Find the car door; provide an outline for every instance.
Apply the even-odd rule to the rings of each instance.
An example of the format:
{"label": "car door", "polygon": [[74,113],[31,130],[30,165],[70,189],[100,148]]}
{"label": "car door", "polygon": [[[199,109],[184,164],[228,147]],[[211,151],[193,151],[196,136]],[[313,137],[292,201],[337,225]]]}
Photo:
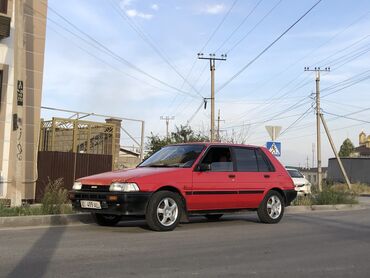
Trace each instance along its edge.
{"label": "car door", "polygon": [[[235,200],[237,197],[237,192],[235,180],[234,164],[233,162],[231,150],[229,147],[221,146],[211,146],[206,152],[198,165],[193,172],[193,182],[192,191],[187,193],[187,204],[189,210],[217,210],[234,208]],[[209,165],[209,170],[201,170],[201,165]]]}
{"label": "car door", "polygon": [[245,208],[257,208],[262,200],[264,192],[269,188],[272,183],[276,182],[276,175],[272,166],[271,162],[269,163],[268,159],[259,148],[245,147],[233,147],[233,151],[236,164],[236,185],[238,189],[241,206]]}

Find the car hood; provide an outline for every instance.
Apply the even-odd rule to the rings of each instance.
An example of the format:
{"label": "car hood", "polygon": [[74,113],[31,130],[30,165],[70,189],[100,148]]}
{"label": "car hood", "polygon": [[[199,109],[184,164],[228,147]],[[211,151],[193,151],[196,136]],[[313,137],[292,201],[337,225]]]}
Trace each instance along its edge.
{"label": "car hood", "polygon": [[305,178],[292,178],[293,181],[295,186],[301,185],[310,184],[308,180]]}
{"label": "car hood", "polygon": [[157,175],[173,173],[179,172],[184,170],[184,168],[172,168],[150,167],[138,167],[138,168],[118,170],[118,171],[107,172],[90,176],[84,177],[77,180],[83,184],[90,185],[109,185],[114,182],[135,182],[137,179],[150,176]]}

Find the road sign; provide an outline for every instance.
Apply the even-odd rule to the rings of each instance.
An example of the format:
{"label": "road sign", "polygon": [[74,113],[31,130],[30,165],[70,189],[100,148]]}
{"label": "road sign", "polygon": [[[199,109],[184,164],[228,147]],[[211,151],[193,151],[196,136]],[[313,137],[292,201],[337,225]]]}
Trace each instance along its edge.
{"label": "road sign", "polygon": [[280,126],[265,126],[266,129],[270,136],[272,141],[274,141],[279,137],[282,127]]}
{"label": "road sign", "polygon": [[268,141],[266,144],[266,147],[273,155],[278,157],[281,156],[281,142]]}

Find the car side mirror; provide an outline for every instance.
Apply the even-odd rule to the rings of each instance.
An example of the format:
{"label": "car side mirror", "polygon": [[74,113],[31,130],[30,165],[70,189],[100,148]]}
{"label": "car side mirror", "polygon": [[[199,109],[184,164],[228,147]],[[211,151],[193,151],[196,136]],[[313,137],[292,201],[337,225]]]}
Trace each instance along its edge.
{"label": "car side mirror", "polygon": [[199,164],[199,167],[198,168],[200,172],[210,171],[211,169],[211,165],[209,164]]}

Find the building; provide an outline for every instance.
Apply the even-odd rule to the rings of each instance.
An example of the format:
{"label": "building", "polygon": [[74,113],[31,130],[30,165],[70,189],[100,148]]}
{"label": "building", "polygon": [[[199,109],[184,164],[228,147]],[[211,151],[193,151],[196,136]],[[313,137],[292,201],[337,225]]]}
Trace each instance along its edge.
{"label": "building", "polygon": [[[293,168],[299,170],[312,185],[317,185],[318,176],[317,172],[317,168],[315,167],[312,168],[298,167],[287,166],[287,168]],[[322,167],[322,178],[324,182],[327,178],[327,174],[328,168],[326,167]]]}
{"label": "building", "polygon": [[[355,148],[350,157],[342,158],[341,159],[349,179],[351,183],[363,183],[370,184],[370,135],[368,136],[362,131],[359,135],[359,146]],[[330,158],[329,161],[328,180],[334,182],[340,182],[344,183],[345,181],[342,174],[337,161],[336,158]]]}
{"label": "building", "polygon": [[37,149],[40,126],[40,111],[42,91],[44,59],[47,4],[46,0],[41,1],[27,0],[0,0],[0,79],[1,83],[0,90],[1,101],[0,108],[0,175],[0,199],[9,199],[12,205],[19,205],[24,201],[35,198],[35,185],[37,178]]}
{"label": "building", "polygon": [[141,151],[134,148],[122,147],[120,147],[119,158],[119,167],[120,169],[127,168],[132,168],[136,167],[141,161],[140,152]]}
{"label": "building", "polygon": [[362,131],[359,135],[359,146],[355,148],[352,154],[351,153],[351,157],[370,157],[370,135],[366,136],[366,134]]}

